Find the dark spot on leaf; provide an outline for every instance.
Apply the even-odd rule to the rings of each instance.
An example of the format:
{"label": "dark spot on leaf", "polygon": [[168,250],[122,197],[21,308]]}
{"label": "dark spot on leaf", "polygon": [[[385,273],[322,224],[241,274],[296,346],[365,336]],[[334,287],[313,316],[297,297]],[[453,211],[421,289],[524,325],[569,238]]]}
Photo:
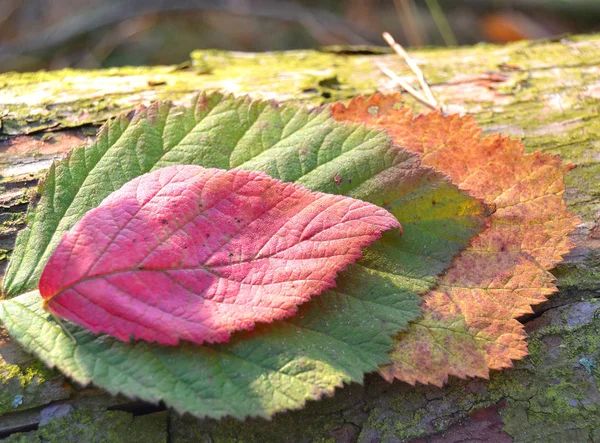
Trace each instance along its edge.
{"label": "dark spot on leaf", "polygon": [[210,238],[210,234],[208,232],[206,235],[206,238]]}
{"label": "dark spot on leaf", "polygon": [[342,177],[340,177],[337,173],[334,177],[334,181],[337,186],[340,186],[343,181]]}
{"label": "dark spot on leaf", "polygon": [[434,207],[437,203],[437,201],[433,200],[432,199],[432,203],[431,201],[432,205],[434,205]]}
{"label": "dark spot on leaf", "polygon": [[161,222],[164,226],[165,225],[169,223],[168,222],[166,219],[162,219]]}

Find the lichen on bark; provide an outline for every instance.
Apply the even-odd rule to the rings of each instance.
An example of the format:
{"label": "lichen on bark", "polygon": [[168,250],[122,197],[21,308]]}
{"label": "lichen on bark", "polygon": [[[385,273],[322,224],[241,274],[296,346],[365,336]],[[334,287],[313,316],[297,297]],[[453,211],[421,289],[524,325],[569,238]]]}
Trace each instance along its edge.
{"label": "lichen on bark", "polygon": [[[39,413],[59,399],[72,408],[69,418],[14,437],[38,442],[50,425],[60,427],[65,435],[75,435],[81,425],[96,429],[86,417],[108,429],[128,429],[140,417],[157,418],[173,442],[196,441],[338,441],[400,441],[415,438],[456,440],[461,434],[500,441],[600,441],[600,396],[598,389],[600,366],[597,332],[600,327],[600,305],[596,298],[600,289],[600,234],[600,185],[600,34],[554,41],[522,42],[506,46],[482,46],[446,49],[433,48],[411,52],[447,112],[471,113],[487,132],[498,132],[522,139],[528,152],[539,150],[557,154],[578,166],[567,175],[566,203],[583,221],[574,238],[578,246],[554,272],[561,292],[523,321],[528,326],[530,355],[511,370],[493,374],[490,380],[452,380],[444,389],[385,382],[375,375],[368,375],[365,388],[353,384],[338,391],[333,399],[310,403],[305,410],[276,416],[273,421],[254,420],[246,422],[198,420],[132,403],[139,417],[119,410],[117,415],[106,412],[108,406],[82,410],[83,398],[95,398],[99,393],[64,386],[56,373],[44,372],[40,378],[36,364],[26,360],[8,362],[0,368],[0,380],[16,388],[2,401],[1,422],[24,423],[26,413]],[[199,90],[215,89],[279,100],[300,100],[311,106],[396,88],[375,66],[382,63],[412,82],[408,69],[395,55],[387,53],[364,54],[312,51],[260,54],[244,54],[215,51],[196,51],[187,67],[147,67],[84,71],[69,70],[21,74],[0,74],[1,139],[0,144],[0,266],[6,262],[17,230],[23,226],[23,213],[33,185],[52,159],[64,155],[70,147],[93,137],[95,125],[139,104],[166,98],[185,103]],[[52,398],[40,395],[54,378],[64,390]],[[0,343],[0,355],[5,357],[13,342]],[[24,395],[22,404],[11,410],[16,395]],[[407,96],[407,103],[422,111],[422,107]]]}

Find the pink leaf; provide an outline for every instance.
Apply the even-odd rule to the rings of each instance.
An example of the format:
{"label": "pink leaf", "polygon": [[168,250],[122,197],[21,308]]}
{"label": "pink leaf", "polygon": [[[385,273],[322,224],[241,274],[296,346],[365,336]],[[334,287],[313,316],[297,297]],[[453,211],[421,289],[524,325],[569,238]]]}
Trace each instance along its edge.
{"label": "pink leaf", "polygon": [[55,314],[97,332],[108,333],[126,342],[132,337],[174,346],[181,339],[198,343],[227,341],[233,331],[253,328],[256,322],[270,322],[293,315],[301,304],[335,284],[335,275],[361,256],[361,248],[379,238],[383,230],[401,226],[393,216],[380,207],[347,197],[313,192],[297,184],[283,183],[259,172],[239,170],[228,171],[181,165],[164,168],[134,179],[106,198],[99,207],[88,212],[64,237],[49,261],[41,277],[40,290],[47,308]]}

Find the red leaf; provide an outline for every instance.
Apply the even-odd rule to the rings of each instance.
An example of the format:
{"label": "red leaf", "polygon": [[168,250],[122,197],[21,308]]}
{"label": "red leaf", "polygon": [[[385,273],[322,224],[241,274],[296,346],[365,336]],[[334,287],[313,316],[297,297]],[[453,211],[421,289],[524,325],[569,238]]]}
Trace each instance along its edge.
{"label": "red leaf", "polygon": [[191,166],[171,166],[136,178],[105,199],[99,207],[89,212],[64,236],[41,276],[40,291],[51,312],[88,328],[94,332],[105,332],[127,342],[131,337],[173,345],[181,339],[197,342],[226,342],[233,331],[252,328],[256,322],[271,322],[294,314],[298,305],[334,285],[335,275],[361,256],[361,248],[380,237],[381,231],[400,226],[397,220],[385,210],[374,205],[347,197],[313,192],[297,184],[282,183],[263,173],[239,170],[227,171]]}

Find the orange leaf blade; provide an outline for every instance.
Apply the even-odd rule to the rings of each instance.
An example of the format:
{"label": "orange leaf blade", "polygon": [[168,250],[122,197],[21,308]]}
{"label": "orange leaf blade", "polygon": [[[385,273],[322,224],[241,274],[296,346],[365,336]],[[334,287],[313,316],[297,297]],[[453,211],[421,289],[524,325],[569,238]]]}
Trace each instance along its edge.
{"label": "orange leaf blade", "polygon": [[447,174],[457,186],[496,208],[488,228],[472,241],[471,245],[456,258],[451,268],[439,280],[439,288],[424,295],[424,317],[399,336],[392,354],[392,363],[381,370],[386,379],[398,378],[413,384],[417,382],[442,386],[450,375],[487,377],[490,369],[500,369],[512,366],[512,362],[527,355],[524,330],[516,318],[532,311],[531,306],[542,302],[557,289],[549,271],[575,246],[568,237],[580,220],[568,211],[562,197],[565,188],[563,178],[571,166],[563,164],[557,156],[540,153],[526,154],[520,142],[496,135],[484,137],[473,118],[454,115],[446,117],[437,111],[415,117],[410,109],[400,106],[400,97],[396,95],[378,95],[369,98],[359,97],[346,106],[338,103],[331,108],[337,120],[358,122],[388,131],[397,145],[419,154],[423,163]]}

